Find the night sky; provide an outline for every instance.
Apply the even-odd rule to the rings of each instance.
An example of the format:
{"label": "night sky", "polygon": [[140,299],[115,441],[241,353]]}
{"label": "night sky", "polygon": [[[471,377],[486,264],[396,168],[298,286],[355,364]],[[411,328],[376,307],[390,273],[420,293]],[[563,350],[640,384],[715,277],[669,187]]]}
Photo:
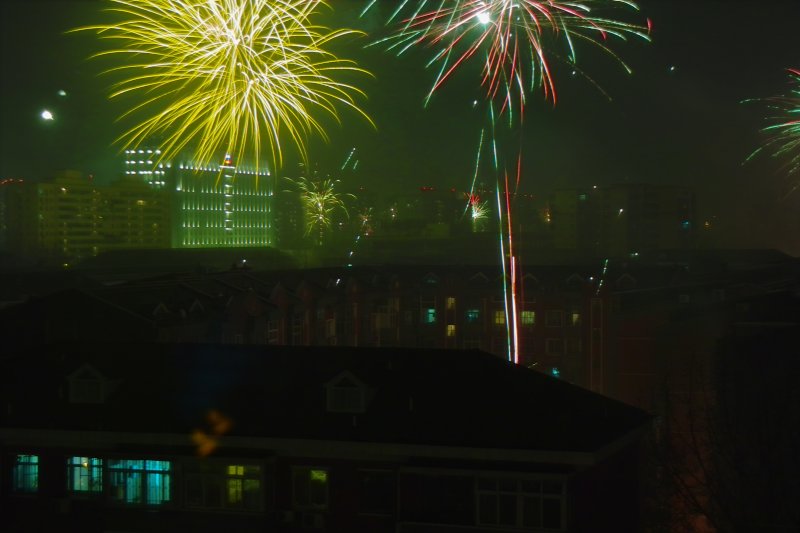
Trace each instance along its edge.
{"label": "night sky", "polygon": [[[742,165],[749,153],[759,145],[765,107],[740,101],[787,92],[787,67],[800,67],[800,1],[794,0],[640,0],[643,14],[653,19],[653,43],[614,41],[613,47],[635,71],[631,77],[610,58],[579,48],[579,63],[612,98],[611,102],[585,79],[570,76],[571,68],[555,65],[559,102],[555,108],[539,94],[532,95],[526,112],[523,189],[544,198],[552,188],[631,182],[690,185],[697,190],[700,218],[716,215],[724,232],[722,244],[755,247],[776,247],[800,255],[800,191],[784,198],[789,183],[778,162],[766,156]],[[99,75],[103,65],[86,58],[99,47],[93,33],[64,35],[65,30],[99,21],[102,1],[7,1],[2,4],[2,178],[44,179],[62,167],[75,169],[110,182],[121,168],[118,147],[111,144],[122,128],[115,120],[125,107],[107,99],[109,79]],[[330,127],[330,144],[312,140],[312,159],[323,169],[336,170],[352,146],[359,147],[358,176],[348,176],[377,191],[395,192],[425,186],[468,188],[481,121],[470,105],[480,95],[477,76],[461,75],[443,86],[427,110],[421,103],[436,73],[423,67],[431,51],[419,50],[398,58],[376,47],[364,49],[370,38],[340,44],[337,53],[356,59],[376,77],[361,84],[370,96],[364,107],[377,123],[376,131],[354,113],[342,113],[343,125]],[[336,13],[322,17],[319,22],[358,28],[373,34],[383,29],[379,12],[360,20],[356,16],[364,0],[331,0]],[[44,108],[52,110],[56,120],[47,123],[38,116]],[[279,174],[293,174],[291,161]]]}

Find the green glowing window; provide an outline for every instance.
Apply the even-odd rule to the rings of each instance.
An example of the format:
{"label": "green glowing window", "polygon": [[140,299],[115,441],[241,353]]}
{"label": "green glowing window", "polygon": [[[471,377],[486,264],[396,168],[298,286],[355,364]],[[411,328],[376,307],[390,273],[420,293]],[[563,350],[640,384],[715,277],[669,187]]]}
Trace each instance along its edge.
{"label": "green glowing window", "polygon": [[74,456],[67,459],[67,489],[72,492],[95,493],[102,492],[103,488],[102,480],[103,478],[103,460],[98,458]]}
{"label": "green glowing window", "polygon": [[466,321],[469,323],[473,323],[478,322],[480,315],[480,313],[478,309],[470,309],[466,311]]}
{"label": "green glowing window", "polygon": [[293,469],[293,496],[295,508],[310,508],[323,509],[328,507],[328,486],[329,478],[327,469],[302,467]]}
{"label": "green glowing window", "polygon": [[423,322],[426,324],[434,324],[436,321],[436,308],[427,308],[423,310]]}
{"label": "green glowing window", "polygon": [[231,508],[239,508],[247,510],[258,510],[261,506],[261,470],[259,466],[251,465],[228,465],[227,470],[226,491],[225,506]]}
{"label": "green glowing window", "polygon": [[531,326],[535,324],[535,311],[521,311],[521,322],[523,326]]}
{"label": "green glowing window", "polygon": [[38,492],[38,467],[39,459],[37,455],[17,455],[15,464],[13,468],[13,490],[19,492]]}
{"label": "green glowing window", "polygon": [[108,460],[109,482],[110,499],[127,504],[138,504],[159,505],[171,500],[171,463],[167,461],[143,460]]}

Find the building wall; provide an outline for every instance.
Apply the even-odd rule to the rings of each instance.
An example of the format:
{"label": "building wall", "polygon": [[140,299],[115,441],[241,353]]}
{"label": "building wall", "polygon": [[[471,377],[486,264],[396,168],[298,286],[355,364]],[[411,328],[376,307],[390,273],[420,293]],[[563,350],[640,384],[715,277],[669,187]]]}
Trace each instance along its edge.
{"label": "building wall", "polygon": [[269,173],[252,171],[231,166],[207,167],[199,168],[190,163],[173,164],[173,248],[269,247],[274,244],[271,215],[273,188]]}

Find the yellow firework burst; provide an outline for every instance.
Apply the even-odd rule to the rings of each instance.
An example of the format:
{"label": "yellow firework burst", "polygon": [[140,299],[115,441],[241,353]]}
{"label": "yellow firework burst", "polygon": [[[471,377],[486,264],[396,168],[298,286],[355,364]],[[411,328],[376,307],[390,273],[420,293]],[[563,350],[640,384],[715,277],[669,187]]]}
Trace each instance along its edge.
{"label": "yellow firework burst", "polygon": [[344,73],[368,74],[352,61],[339,58],[326,49],[333,41],[359,32],[346,29],[334,30],[311,24],[310,20],[325,3],[321,0],[110,0],[108,10],[120,21],[77,29],[96,31],[101,39],[113,42],[114,46],[93,56],[124,56],[125,64],[111,68],[107,72],[123,72],[123,80],[115,84],[111,97],[115,98],[126,94],[137,95],[141,100],[126,113],[137,120],[137,124],[117,140],[128,147],[159,137],[165,159],[191,147],[194,160],[204,165],[220,161],[222,154],[231,153],[238,160],[249,159],[258,167],[266,146],[273,166],[280,166],[283,158],[282,147],[287,140],[296,146],[301,156],[306,158],[306,141],[311,134],[318,134],[328,139],[318,115],[329,115],[338,121],[340,107],[351,108],[369,120],[356,101],[365,95],[360,89],[335,78]]}
{"label": "yellow firework burst", "polygon": [[318,233],[320,242],[323,233],[331,227],[333,213],[338,211],[349,217],[348,211],[344,202],[344,198],[356,198],[351,194],[340,194],[334,190],[338,180],[322,179],[316,180],[303,177],[297,179],[285,178],[299,190],[305,216],[306,236],[314,232]]}

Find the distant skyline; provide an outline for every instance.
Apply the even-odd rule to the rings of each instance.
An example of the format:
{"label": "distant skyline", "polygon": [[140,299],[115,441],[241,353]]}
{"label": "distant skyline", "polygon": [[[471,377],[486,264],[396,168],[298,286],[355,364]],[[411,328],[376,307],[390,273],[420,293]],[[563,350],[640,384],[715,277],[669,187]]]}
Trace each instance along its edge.
{"label": "distant skyline", "polygon": [[[800,67],[800,1],[786,0],[754,2],[641,0],[642,15],[653,20],[653,43],[614,41],[611,46],[635,71],[630,77],[612,60],[585,49],[578,62],[613,98],[611,102],[588,82],[556,68],[559,102],[555,108],[538,93],[531,96],[526,117],[524,191],[544,196],[554,188],[630,182],[690,185],[697,189],[701,216],[719,215],[728,224],[731,242],[749,246],[777,247],[800,255],[800,193],[781,199],[787,182],[777,161],[765,156],[743,165],[745,159],[759,144],[764,108],[741,100],[771,96],[788,90],[786,67]],[[83,0],[34,2],[14,0],[3,3],[2,158],[1,178],[44,179],[60,168],[71,168],[110,182],[121,169],[124,156],[112,142],[121,132],[116,119],[125,108],[107,99],[109,78],[98,75],[103,65],[86,58],[99,47],[92,33],[64,35],[64,31],[97,21],[104,2]],[[371,39],[366,37],[337,52],[355,59],[376,76],[363,85],[369,96],[365,107],[377,124],[377,132],[352,112],[342,114],[343,126],[331,125],[329,145],[312,139],[312,163],[335,174],[352,146],[358,147],[358,175],[348,177],[378,191],[389,193],[423,185],[468,188],[480,124],[470,105],[477,94],[477,82],[466,76],[454,78],[441,88],[427,110],[421,104],[435,74],[423,67],[430,51],[420,50],[398,58],[377,47],[363,48]],[[321,15],[319,22],[362,29],[374,36],[384,25],[378,12],[357,19],[364,0],[332,0],[333,14]],[[295,166],[289,163],[278,175],[293,175]],[[42,120],[41,111],[51,110],[54,120]]]}

